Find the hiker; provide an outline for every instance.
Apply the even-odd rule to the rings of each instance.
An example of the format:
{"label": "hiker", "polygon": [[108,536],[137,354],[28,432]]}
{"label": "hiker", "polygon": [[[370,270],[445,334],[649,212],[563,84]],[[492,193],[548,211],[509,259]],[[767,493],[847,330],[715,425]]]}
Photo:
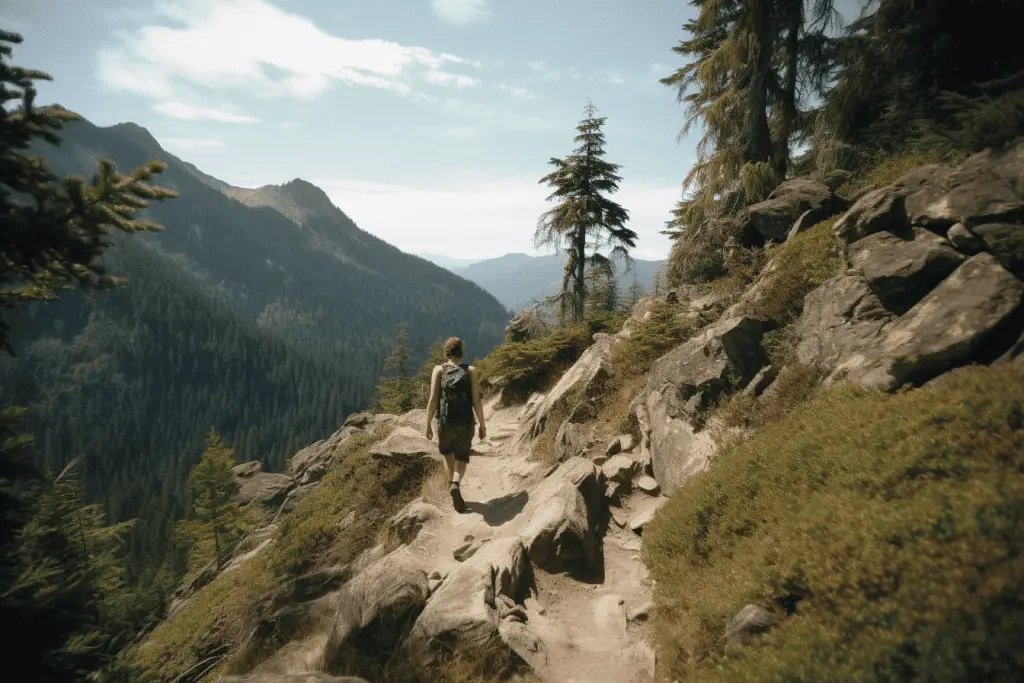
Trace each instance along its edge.
{"label": "hiker", "polygon": [[438,437],[439,451],[444,457],[450,481],[450,493],[455,510],[460,513],[465,511],[465,503],[461,495],[460,487],[469,459],[474,427],[474,410],[480,439],[486,438],[486,430],[477,373],[474,367],[462,363],[464,354],[462,340],[453,336],[444,343],[443,351],[448,361],[435,367],[432,372],[430,397],[427,412],[426,438],[433,439],[433,420],[436,414],[438,418]]}

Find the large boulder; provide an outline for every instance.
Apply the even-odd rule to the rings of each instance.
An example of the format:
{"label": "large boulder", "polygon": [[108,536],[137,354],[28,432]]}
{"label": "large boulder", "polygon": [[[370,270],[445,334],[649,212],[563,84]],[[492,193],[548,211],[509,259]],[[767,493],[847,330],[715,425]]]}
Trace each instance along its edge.
{"label": "large boulder", "polygon": [[688,477],[704,468],[714,451],[714,443],[709,434],[695,426],[708,408],[714,405],[721,396],[733,389],[745,387],[769,361],[761,343],[765,323],[752,318],[739,316],[722,319],[656,361],[652,367],[645,391],[631,404],[635,422],[640,426],[641,463],[648,448],[655,478],[668,494]]}
{"label": "large boulder", "polygon": [[508,324],[505,329],[506,340],[510,342],[521,342],[533,340],[541,337],[547,332],[547,326],[535,308],[527,308],[516,314]]}
{"label": "large boulder", "polygon": [[369,412],[358,412],[348,416],[343,423],[342,427],[353,427],[355,428],[364,429],[373,423],[375,419],[375,415]]}
{"label": "large boulder", "polygon": [[986,249],[998,258],[1005,267],[1019,277],[1024,278],[1024,223],[986,223],[972,227],[969,231],[984,243]]}
{"label": "large boulder", "polygon": [[281,505],[287,495],[295,485],[295,481],[291,476],[284,474],[263,472],[260,461],[250,461],[235,466],[232,470],[235,480],[240,489],[236,495],[236,501],[244,505],[256,499],[264,505],[275,508]]}
{"label": "large boulder", "polygon": [[289,469],[293,476],[298,479],[300,484],[309,484],[319,480],[330,468],[338,450],[351,436],[365,432],[361,427],[349,424],[341,428],[325,440],[318,441],[297,452],[290,460]]}
{"label": "large boulder", "polygon": [[432,504],[425,502],[421,497],[411,502],[389,521],[389,526],[403,543],[411,543],[417,536],[422,528],[434,520],[442,516],[441,510]]}
{"label": "large boulder", "polygon": [[1005,338],[1007,345],[1020,331],[1019,315],[1024,299],[1024,283],[1004,268],[994,256],[984,252],[970,258],[907,313],[886,327],[875,344],[850,355],[836,366],[829,379],[845,378],[868,388],[893,391],[906,383],[919,385],[948,370],[976,359],[993,352],[985,350],[989,342]]}
{"label": "large boulder", "polygon": [[500,619],[499,596],[504,596],[515,602],[522,602],[529,585],[529,563],[527,548],[519,537],[508,537],[491,541],[451,572],[432,596],[415,622],[406,643],[408,656],[421,661],[430,661],[441,652],[451,652],[462,646],[483,646],[498,637]]}
{"label": "large boulder", "polygon": [[747,209],[747,214],[752,225],[765,238],[777,242],[784,242],[798,219],[807,227],[839,213],[846,208],[846,203],[825,184],[808,178],[796,178],[782,183],[774,189],[766,200],[751,206]]}
{"label": "large boulder", "polygon": [[429,593],[427,573],[422,569],[417,558],[403,546],[358,574],[341,589],[337,601],[338,608],[326,650],[325,670],[334,670],[348,648],[369,655],[375,655],[383,643],[396,646],[411,620],[415,618],[426,603]]}
{"label": "large boulder", "polygon": [[862,272],[869,286],[887,310],[900,314],[908,310],[962,263],[965,259],[947,240],[923,228],[912,228],[898,232],[886,231],[875,233],[849,245],[847,256],[849,266]]}
{"label": "large boulder", "polygon": [[436,443],[425,438],[423,433],[411,427],[402,426],[396,429],[385,439],[372,447],[369,451],[370,456],[382,460],[413,459],[440,461],[442,458],[438,451],[438,447]]}
{"label": "large boulder", "polygon": [[565,372],[550,392],[528,405],[520,417],[523,433],[527,439],[534,439],[542,433],[552,412],[559,409],[567,409],[583,398],[591,397],[600,392],[611,375],[610,359],[614,338],[608,334],[599,333],[594,335],[594,342],[569,370]]}
{"label": "large boulder", "polygon": [[502,535],[514,535],[520,538],[529,550],[530,558],[534,565],[550,572],[569,571],[585,572],[596,568],[599,562],[599,543],[594,533],[600,521],[603,492],[597,470],[592,462],[576,457],[568,460],[531,491],[528,503],[514,521],[502,529]]}

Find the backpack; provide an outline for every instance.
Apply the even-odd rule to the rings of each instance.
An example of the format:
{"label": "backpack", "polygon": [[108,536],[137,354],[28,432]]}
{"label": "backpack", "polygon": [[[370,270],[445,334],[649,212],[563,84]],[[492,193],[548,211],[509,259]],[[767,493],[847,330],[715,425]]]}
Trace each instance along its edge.
{"label": "backpack", "polygon": [[440,403],[438,417],[438,422],[440,427],[461,426],[471,426],[475,423],[473,409],[471,382],[467,365],[463,364],[456,366],[445,363],[442,367],[442,375],[440,383]]}

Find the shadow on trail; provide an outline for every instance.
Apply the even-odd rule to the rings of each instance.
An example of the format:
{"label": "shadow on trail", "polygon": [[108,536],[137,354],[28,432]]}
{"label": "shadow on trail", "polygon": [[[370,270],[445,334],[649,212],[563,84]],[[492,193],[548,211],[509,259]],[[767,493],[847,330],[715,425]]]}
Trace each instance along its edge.
{"label": "shadow on trail", "polygon": [[466,501],[467,509],[474,513],[480,514],[488,525],[493,527],[502,525],[512,520],[523,510],[530,496],[527,491],[520,492],[504,496],[484,502]]}

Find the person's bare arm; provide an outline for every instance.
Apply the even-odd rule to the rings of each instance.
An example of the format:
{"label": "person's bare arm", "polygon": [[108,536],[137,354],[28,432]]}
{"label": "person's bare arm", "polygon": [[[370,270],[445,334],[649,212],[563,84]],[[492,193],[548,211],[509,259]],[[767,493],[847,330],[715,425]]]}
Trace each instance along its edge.
{"label": "person's bare arm", "polygon": [[441,367],[436,365],[432,372],[431,381],[430,396],[427,408],[426,427],[425,432],[428,439],[433,439],[433,421],[438,409],[440,384],[439,382]]}
{"label": "person's bare arm", "polygon": [[486,438],[486,431],[479,379],[476,370],[473,366],[469,366],[469,373],[471,381],[471,387],[473,404],[477,419],[480,440]]}

